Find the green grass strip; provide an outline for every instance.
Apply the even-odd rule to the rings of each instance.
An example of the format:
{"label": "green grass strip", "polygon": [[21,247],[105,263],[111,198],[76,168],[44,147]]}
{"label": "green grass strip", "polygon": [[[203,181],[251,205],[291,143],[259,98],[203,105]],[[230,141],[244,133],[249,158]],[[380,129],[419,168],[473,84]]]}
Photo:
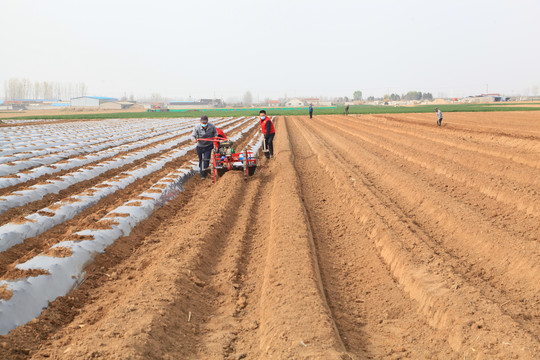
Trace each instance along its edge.
{"label": "green grass strip", "polygon": [[[406,106],[360,105],[350,106],[349,114],[383,114],[412,113],[427,113],[434,112],[434,108],[437,107],[443,112],[480,112],[503,111],[540,111],[540,107],[525,106],[514,106],[509,106],[498,103],[496,104],[453,104]],[[96,119],[129,118],[163,118],[186,117],[199,117],[205,113],[213,117],[248,116],[258,116],[260,108],[250,109],[239,109],[205,109],[205,111],[197,110],[162,112],[130,112],[98,114],[57,115],[51,116],[16,116],[5,119],[56,119],[60,120],[65,119]],[[308,109],[275,108],[267,111],[269,115],[276,116],[308,115]],[[337,107],[315,108],[314,115],[320,115],[345,114],[345,106],[335,106]]]}

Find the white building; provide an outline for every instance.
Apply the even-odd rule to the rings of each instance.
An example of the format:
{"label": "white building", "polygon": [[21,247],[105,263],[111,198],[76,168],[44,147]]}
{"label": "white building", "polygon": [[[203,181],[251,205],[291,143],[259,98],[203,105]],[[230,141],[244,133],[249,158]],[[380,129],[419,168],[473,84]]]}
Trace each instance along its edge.
{"label": "white building", "polygon": [[71,107],[92,107],[96,108],[100,107],[100,105],[104,103],[113,101],[117,101],[119,99],[107,97],[81,96],[83,97],[79,97],[73,98],[71,100]]}
{"label": "white building", "polygon": [[301,100],[297,98],[293,98],[295,99],[288,100],[285,105],[288,107],[300,107],[305,106],[305,103]]}
{"label": "white building", "polygon": [[113,101],[108,101],[110,102],[106,102],[99,105],[99,108],[105,110],[117,110],[126,109],[131,107],[135,104],[131,102]]}

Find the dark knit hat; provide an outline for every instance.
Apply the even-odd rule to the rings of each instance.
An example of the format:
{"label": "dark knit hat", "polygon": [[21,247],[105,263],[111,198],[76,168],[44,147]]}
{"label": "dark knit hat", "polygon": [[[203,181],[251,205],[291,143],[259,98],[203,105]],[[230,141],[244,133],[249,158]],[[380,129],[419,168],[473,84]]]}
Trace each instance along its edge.
{"label": "dark knit hat", "polygon": [[208,116],[206,115],[202,115],[200,120],[203,121],[208,121]]}

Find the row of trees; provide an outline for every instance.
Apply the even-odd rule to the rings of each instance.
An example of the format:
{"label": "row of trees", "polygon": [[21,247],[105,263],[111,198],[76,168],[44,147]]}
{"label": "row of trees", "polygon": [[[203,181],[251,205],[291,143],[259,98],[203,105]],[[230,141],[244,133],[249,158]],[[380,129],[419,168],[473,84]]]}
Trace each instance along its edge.
{"label": "row of trees", "polygon": [[430,93],[424,93],[417,91],[410,91],[405,94],[400,95],[395,93],[389,94],[385,94],[383,98],[376,98],[373,96],[367,97],[367,101],[383,100],[398,101],[403,100],[407,101],[416,100],[423,100],[432,101],[434,96]]}
{"label": "row of trees", "polygon": [[87,87],[84,82],[74,83],[50,82],[46,81],[41,82],[37,81],[33,82],[28,79],[12,78],[4,82],[5,96],[5,100],[24,99],[68,100],[73,97],[84,96],[87,94]]}

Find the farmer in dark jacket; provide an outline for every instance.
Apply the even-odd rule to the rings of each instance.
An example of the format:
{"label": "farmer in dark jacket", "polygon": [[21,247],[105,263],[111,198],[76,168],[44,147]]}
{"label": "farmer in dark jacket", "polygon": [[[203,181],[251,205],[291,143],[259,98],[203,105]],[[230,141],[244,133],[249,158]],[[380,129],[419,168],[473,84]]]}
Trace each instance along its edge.
{"label": "farmer in dark jacket", "polygon": [[200,120],[200,124],[197,124],[194,129],[192,135],[192,141],[197,144],[196,148],[199,161],[200,175],[202,180],[206,178],[206,174],[209,164],[213,147],[213,142],[211,141],[197,140],[200,139],[212,138],[217,136],[217,132],[216,128],[213,124],[208,122],[208,116],[202,115]]}

